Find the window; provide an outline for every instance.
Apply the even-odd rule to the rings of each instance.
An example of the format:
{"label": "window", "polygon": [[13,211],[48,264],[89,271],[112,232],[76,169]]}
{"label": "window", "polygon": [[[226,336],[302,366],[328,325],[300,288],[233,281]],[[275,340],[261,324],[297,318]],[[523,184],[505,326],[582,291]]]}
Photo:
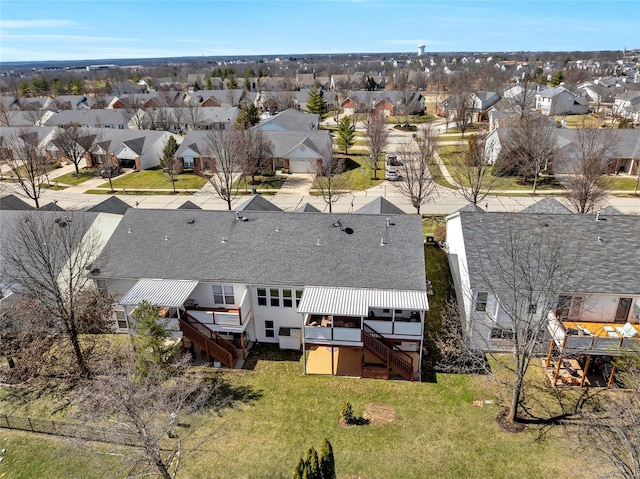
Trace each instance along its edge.
{"label": "window", "polygon": [[282,291],[283,303],[283,307],[288,308],[294,307],[293,306],[292,289],[283,289]]}
{"label": "window", "polygon": [[267,304],[267,293],[265,288],[257,288],[257,295],[258,305],[262,306],[266,306]]}
{"label": "window", "polygon": [[537,311],[537,304],[532,302],[529,306],[529,313],[531,313],[535,314]]}
{"label": "window", "polygon": [[558,305],[556,311],[556,315],[559,319],[578,318],[580,314],[581,310],[582,302],[583,298],[579,296],[560,295],[558,299]]}
{"label": "window", "polygon": [[511,340],[513,340],[514,335],[513,331],[503,328],[492,328],[491,333],[490,339]]}
{"label": "window", "polygon": [[117,327],[120,329],[127,329],[128,325],[126,319],[125,311],[120,310],[116,310],[115,313],[117,323]]}
{"label": "window", "polygon": [[296,307],[298,307],[302,296],[303,291],[301,290],[296,290]]}
{"label": "window", "polygon": [[183,167],[186,168],[194,168],[195,165],[194,158],[190,157],[184,157],[183,160]]}
{"label": "window", "polygon": [[96,281],[96,289],[97,289],[99,293],[106,293],[107,291],[107,281],[103,279],[99,279],[97,280]]}
{"label": "window", "polygon": [[274,330],[274,321],[270,320],[266,320],[265,323],[265,336],[269,338],[271,338],[275,337]]}
{"label": "window", "polygon": [[233,289],[233,286],[225,285],[214,285],[213,287],[214,303],[218,304],[222,304],[231,305],[235,304]]}
{"label": "window", "polygon": [[280,302],[279,289],[277,288],[272,288],[269,290],[270,306],[274,307],[278,307],[280,306]]}
{"label": "window", "polygon": [[476,298],[476,311],[486,311],[487,302],[488,298],[488,293],[486,292],[478,292]]}

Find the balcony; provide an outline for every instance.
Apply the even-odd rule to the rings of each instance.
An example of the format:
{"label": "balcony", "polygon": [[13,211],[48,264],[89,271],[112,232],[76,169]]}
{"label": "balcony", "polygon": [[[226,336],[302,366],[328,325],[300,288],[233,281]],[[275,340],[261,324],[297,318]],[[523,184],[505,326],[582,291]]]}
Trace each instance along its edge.
{"label": "balcony", "polygon": [[305,323],[305,340],[313,342],[314,340],[324,342],[334,341],[355,343],[361,343],[361,338],[362,318],[349,316],[321,315],[307,315]]}

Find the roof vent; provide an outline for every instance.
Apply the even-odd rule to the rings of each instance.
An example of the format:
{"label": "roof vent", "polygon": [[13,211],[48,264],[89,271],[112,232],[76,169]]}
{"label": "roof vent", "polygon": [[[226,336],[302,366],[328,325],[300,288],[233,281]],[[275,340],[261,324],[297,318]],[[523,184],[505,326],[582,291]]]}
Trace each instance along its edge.
{"label": "roof vent", "polygon": [[164,240],[167,241],[169,240],[168,235],[165,235],[165,236]]}
{"label": "roof vent", "polygon": [[221,244],[225,244],[226,242],[226,241],[225,237],[222,237],[221,242]]}
{"label": "roof vent", "polygon": [[598,237],[597,240],[597,242],[602,243],[603,241],[602,237]]}
{"label": "roof vent", "polygon": [[384,238],[381,238],[380,245],[381,246],[387,245],[387,243]]}
{"label": "roof vent", "polygon": [[390,218],[386,218],[386,227],[394,226],[395,224],[396,223],[392,222]]}
{"label": "roof vent", "polygon": [[349,235],[353,234],[353,232],[354,232],[352,228],[348,227],[344,229],[344,232]]}
{"label": "roof vent", "polygon": [[192,218],[188,220],[187,223],[190,224],[194,224],[195,220]]}
{"label": "roof vent", "polygon": [[342,224],[341,225],[341,220],[339,219],[335,221],[334,226],[334,227],[339,228],[341,228]]}
{"label": "roof vent", "polygon": [[323,245],[322,244],[320,238],[318,238],[317,241],[316,245],[319,246]]}
{"label": "roof vent", "polygon": [[598,211],[596,215],[595,221],[600,221],[600,211]]}
{"label": "roof vent", "polygon": [[130,234],[132,233],[131,228],[128,228],[127,233]]}
{"label": "roof vent", "polygon": [[276,227],[275,231],[278,232],[280,232],[279,226],[276,226]]}

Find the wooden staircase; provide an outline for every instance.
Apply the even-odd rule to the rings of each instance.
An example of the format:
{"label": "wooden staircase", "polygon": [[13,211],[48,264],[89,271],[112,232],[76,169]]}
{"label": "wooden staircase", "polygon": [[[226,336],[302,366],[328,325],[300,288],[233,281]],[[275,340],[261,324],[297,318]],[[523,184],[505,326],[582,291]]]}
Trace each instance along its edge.
{"label": "wooden staircase", "polygon": [[364,323],[362,334],[363,348],[384,363],[383,366],[363,366],[363,377],[382,378],[385,376],[381,370],[383,367],[387,380],[392,369],[405,379],[410,381],[414,381],[414,377],[413,358],[408,354],[389,341],[376,331]]}
{"label": "wooden staircase", "polygon": [[180,328],[183,333],[184,337],[200,347],[206,353],[208,362],[211,362],[212,357],[228,368],[233,368],[236,360],[236,349],[234,345],[220,336],[217,332],[213,331],[186,312],[181,317],[179,321]]}

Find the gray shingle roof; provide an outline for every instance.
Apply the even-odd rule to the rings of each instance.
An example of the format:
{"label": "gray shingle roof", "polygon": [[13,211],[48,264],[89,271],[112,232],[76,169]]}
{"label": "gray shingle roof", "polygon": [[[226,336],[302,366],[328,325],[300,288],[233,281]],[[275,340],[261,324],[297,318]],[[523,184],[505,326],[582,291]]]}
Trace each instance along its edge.
{"label": "gray shingle roof", "polygon": [[[322,213],[244,212],[249,221],[238,220],[234,211],[128,209],[106,246],[102,255],[109,260],[100,275],[106,278],[133,278],[193,279],[254,284],[306,285],[387,289],[426,290],[421,218],[411,215],[394,216],[394,226],[387,226],[383,215],[342,215]],[[341,227],[334,226],[339,219]]]}
{"label": "gray shingle roof", "polygon": [[402,210],[393,204],[389,201],[382,197],[378,197],[374,199],[374,200],[358,209],[359,210],[354,211],[355,214],[378,214],[387,215],[406,214]]}
{"label": "gray shingle roof", "polygon": [[24,201],[19,198],[13,194],[10,194],[1,198],[0,199],[0,210],[5,211],[18,211],[33,210],[34,208]]}
{"label": "gray shingle roof", "polygon": [[308,203],[303,203],[295,210],[296,212],[303,213],[307,212],[307,213],[311,212],[315,212],[319,213],[320,211],[319,209]]}
{"label": "gray shingle roof", "polygon": [[189,209],[201,209],[201,208],[189,200],[186,201],[186,202],[181,205],[178,209],[182,210]]}
{"label": "gray shingle roof", "polygon": [[130,207],[127,203],[120,199],[115,196],[112,196],[107,199],[87,210],[88,212],[105,213],[123,215]]}
{"label": "gray shingle roof", "polygon": [[527,213],[534,214],[532,213],[551,214],[574,214],[571,210],[565,206],[556,199],[550,196],[549,196],[523,209],[520,213]]}
{"label": "gray shingle roof", "polygon": [[39,210],[44,211],[66,211],[65,209],[59,206],[55,203],[51,202],[39,208]]}
{"label": "gray shingle roof", "polygon": [[261,195],[255,195],[234,209],[237,211],[282,211],[282,209],[278,207],[271,202],[267,200]]}
{"label": "gray shingle roof", "polygon": [[580,281],[576,292],[633,295],[640,295],[640,282],[637,275],[640,270],[640,255],[627,253],[640,251],[640,216],[630,215],[613,215],[597,222],[594,215],[532,213],[521,215],[517,213],[489,212],[483,213],[459,212],[462,226],[472,289],[476,291],[484,289],[482,277],[478,272],[492,270],[491,260],[485,250],[500,251],[501,232],[508,231],[509,227],[514,224],[518,227],[526,227],[532,238],[543,237],[550,232],[561,232],[572,250],[580,249],[580,265],[574,273],[575,279],[569,283]]}

